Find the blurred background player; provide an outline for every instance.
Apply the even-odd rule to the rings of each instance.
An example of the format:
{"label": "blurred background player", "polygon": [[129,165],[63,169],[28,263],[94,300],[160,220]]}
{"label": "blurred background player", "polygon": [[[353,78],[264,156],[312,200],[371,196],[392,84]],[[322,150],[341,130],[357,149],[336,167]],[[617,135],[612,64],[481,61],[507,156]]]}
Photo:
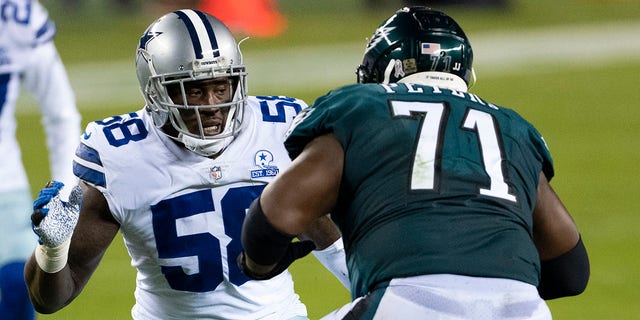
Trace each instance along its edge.
{"label": "blurred background player", "polygon": [[[32,251],[35,238],[31,229],[29,217],[32,207],[31,192],[24,166],[21,160],[21,152],[16,136],[17,125],[15,115],[21,87],[31,94],[40,108],[48,152],[51,176],[55,179],[74,185],[77,181],[71,170],[73,154],[80,137],[80,116],[76,108],[74,95],[53,40],[56,30],[45,9],[38,1],[26,0],[0,0],[0,155],[0,248],[0,319],[34,319],[34,311],[27,294],[23,273],[24,263]],[[47,149],[40,153],[45,157]]]}
{"label": "blurred background player", "polygon": [[[307,319],[307,310],[295,292],[291,274],[287,271],[266,282],[253,281],[241,273],[235,259],[241,251],[240,231],[247,208],[269,182],[291,163],[282,141],[293,119],[306,105],[302,100],[281,96],[247,96],[247,71],[239,47],[229,29],[213,16],[197,10],[179,10],[160,17],[142,34],[136,53],[136,71],[146,106],[141,110],[89,123],[84,133],[73,164],[74,172],[82,181],[74,188],[68,202],[62,202],[57,194],[62,187],[59,182],[48,183],[34,203],[33,224],[41,242],[28,262],[25,272],[31,298],[40,313],[54,313],[73,301],[86,285],[119,230],[122,234],[133,265],[137,269],[136,302],[131,312],[134,319]],[[289,259],[293,260],[314,251],[315,256],[349,287],[340,233],[326,216],[315,228],[310,228],[290,253]]]}
{"label": "blurred background player", "polygon": [[553,163],[548,149],[539,132],[513,110],[494,105],[467,91],[474,81],[472,48],[464,32],[452,18],[441,12],[422,7],[402,8],[381,24],[367,45],[362,64],[357,68],[358,84],[339,88],[320,98],[299,115],[285,142],[293,161],[290,167],[269,184],[251,206],[243,225],[242,240],[245,253],[238,259],[245,273],[256,279],[267,279],[277,274],[271,266],[281,264],[291,244],[290,239],[329,211],[343,234],[353,302],[329,315],[325,319],[551,319],[551,314],[544,300],[580,294],[586,287],[590,274],[588,257],[577,226],[549,183],[554,175]]}

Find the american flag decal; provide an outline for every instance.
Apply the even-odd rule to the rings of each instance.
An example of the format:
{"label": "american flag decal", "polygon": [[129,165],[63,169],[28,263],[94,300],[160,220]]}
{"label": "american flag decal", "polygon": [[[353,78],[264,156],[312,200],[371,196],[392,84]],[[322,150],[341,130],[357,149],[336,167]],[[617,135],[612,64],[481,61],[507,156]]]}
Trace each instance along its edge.
{"label": "american flag decal", "polygon": [[438,43],[421,43],[421,54],[433,54],[440,51],[440,44]]}

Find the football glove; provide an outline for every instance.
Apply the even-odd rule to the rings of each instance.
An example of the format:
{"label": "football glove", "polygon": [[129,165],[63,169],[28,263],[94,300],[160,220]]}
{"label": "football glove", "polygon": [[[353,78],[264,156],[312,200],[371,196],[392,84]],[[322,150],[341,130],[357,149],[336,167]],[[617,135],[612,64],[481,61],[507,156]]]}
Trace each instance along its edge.
{"label": "football glove", "polygon": [[273,278],[286,270],[294,261],[307,255],[316,248],[316,247],[313,241],[306,240],[304,241],[298,241],[290,243],[284,255],[272,270],[265,274],[258,274],[249,269],[246,264],[245,251],[241,252],[237,259],[237,262],[242,272],[250,278],[256,280],[265,280]]}
{"label": "football glove", "polygon": [[33,210],[31,217],[33,231],[39,238],[38,240],[40,244],[50,248],[58,247],[70,239],[77,223],[82,200],[82,192],[80,187],[76,186],[72,189],[67,202],[61,200],[59,193],[64,184],[56,181],[49,181],[39,193],[38,198],[34,201]]}

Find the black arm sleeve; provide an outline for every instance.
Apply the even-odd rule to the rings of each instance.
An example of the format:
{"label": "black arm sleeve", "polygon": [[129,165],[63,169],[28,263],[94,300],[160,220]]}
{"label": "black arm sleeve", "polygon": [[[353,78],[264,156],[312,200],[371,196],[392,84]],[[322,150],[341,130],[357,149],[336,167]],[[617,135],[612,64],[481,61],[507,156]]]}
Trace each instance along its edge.
{"label": "black arm sleeve", "polygon": [[590,266],[587,253],[581,238],[580,237],[578,242],[574,248],[556,258],[541,262],[541,279],[538,288],[538,292],[543,299],[548,300],[562,297],[578,295],[585,290],[590,274]]}
{"label": "black arm sleeve", "polygon": [[260,197],[254,200],[249,209],[243,224],[241,238],[242,244],[246,255],[258,264],[265,265],[273,265],[280,261],[285,254],[294,236],[286,234],[275,229],[263,212],[260,203]]}

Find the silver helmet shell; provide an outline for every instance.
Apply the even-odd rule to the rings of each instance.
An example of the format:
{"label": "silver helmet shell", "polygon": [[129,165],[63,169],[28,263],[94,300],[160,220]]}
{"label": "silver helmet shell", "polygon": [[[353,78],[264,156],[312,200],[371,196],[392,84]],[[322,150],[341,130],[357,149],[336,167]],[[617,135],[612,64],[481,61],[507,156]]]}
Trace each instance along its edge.
{"label": "silver helmet shell", "polygon": [[[226,148],[240,131],[247,96],[246,85],[246,70],[239,47],[230,31],[221,21],[206,13],[195,10],[180,10],[162,16],[150,25],[141,37],[136,56],[136,71],[141,91],[146,103],[146,110],[151,113],[154,124],[164,133],[181,142],[190,150],[204,156],[211,156],[217,154]],[[185,93],[185,82],[229,78],[233,85],[231,101],[212,105],[189,105]],[[223,131],[214,135],[207,135],[202,124],[201,111],[213,108],[229,108]],[[180,113],[181,110],[193,110],[199,122],[199,132],[190,131]],[[168,86],[178,86],[183,98],[181,103],[175,103],[168,94]]]}

